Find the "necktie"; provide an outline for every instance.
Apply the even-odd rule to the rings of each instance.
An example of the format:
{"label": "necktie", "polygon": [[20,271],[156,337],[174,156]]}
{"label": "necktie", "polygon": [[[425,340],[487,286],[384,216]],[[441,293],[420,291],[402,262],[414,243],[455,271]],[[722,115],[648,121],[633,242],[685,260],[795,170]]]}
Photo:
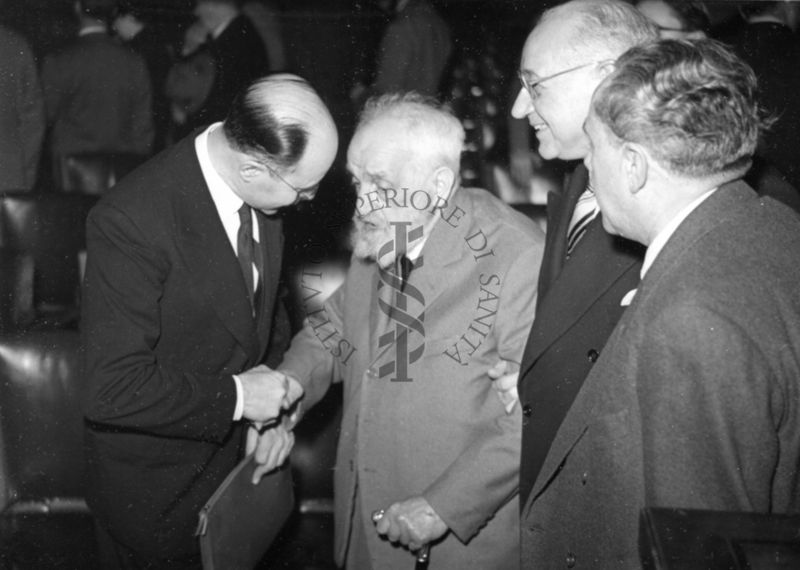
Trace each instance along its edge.
{"label": "necktie", "polygon": [[575,207],[567,235],[567,254],[569,255],[586,230],[588,226],[599,213],[599,209],[593,189],[589,186],[580,197]]}
{"label": "necktie", "polygon": [[254,279],[254,263],[257,258],[258,250],[257,245],[253,238],[252,210],[245,202],[238,211],[240,219],[240,225],[237,238],[238,259],[247,289],[251,304],[253,306],[256,281]]}
{"label": "necktie", "polygon": [[414,266],[412,261],[405,255],[402,255],[395,259],[395,273],[401,278],[401,292],[404,291],[406,283],[409,278]]}

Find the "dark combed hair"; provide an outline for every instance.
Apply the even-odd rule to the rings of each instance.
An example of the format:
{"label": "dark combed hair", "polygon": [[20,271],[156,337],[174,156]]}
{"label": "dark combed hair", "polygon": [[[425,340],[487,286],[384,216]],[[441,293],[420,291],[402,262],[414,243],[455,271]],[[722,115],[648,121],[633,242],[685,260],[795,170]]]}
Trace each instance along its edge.
{"label": "dark combed hair", "polygon": [[[308,143],[308,130],[304,125],[283,120],[275,114],[268,102],[264,101],[259,93],[263,79],[256,81],[236,96],[223,126],[226,137],[237,150],[250,154],[259,154],[280,166],[287,167],[294,165],[301,159]],[[298,78],[296,81],[311,88],[306,82]]]}
{"label": "dark combed hair", "polygon": [[761,129],[766,126],[756,100],[756,78],[751,68],[721,44],[713,40],[660,40],[632,48],[618,59],[615,70],[599,87],[594,96],[593,109],[598,118],[621,140],[639,143],[646,147],[660,164],[676,174],[694,177],[709,177],[719,175],[739,176],[749,168]]}

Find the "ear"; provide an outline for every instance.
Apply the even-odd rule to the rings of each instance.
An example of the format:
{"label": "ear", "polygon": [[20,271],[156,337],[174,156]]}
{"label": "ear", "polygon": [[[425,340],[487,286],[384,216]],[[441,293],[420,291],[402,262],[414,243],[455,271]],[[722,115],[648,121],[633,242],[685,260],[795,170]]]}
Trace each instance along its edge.
{"label": "ear", "polygon": [[447,166],[441,166],[434,171],[433,178],[436,194],[442,201],[448,201],[454,189],[457,177],[455,172]]}
{"label": "ear", "polygon": [[265,166],[253,160],[245,160],[240,165],[238,172],[243,181],[249,183],[262,174],[267,170]]}
{"label": "ear", "polygon": [[601,78],[605,78],[612,73],[615,69],[616,64],[615,60],[603,60],[599,65],[599,71]]}
{"label": "ear", "polygon": [[628,190],[632,194],[637,194],[645,185],[648,178],[649,168],[648,155],[641,146],[633,143],[624,143],[623,154],[623,164],[624,174]]}

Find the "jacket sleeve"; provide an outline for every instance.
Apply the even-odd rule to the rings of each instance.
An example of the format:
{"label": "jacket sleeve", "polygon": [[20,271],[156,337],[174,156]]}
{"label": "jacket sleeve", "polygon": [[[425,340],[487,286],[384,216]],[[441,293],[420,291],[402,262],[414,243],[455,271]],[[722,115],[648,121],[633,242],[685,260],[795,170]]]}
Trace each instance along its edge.
{"label": "jacket sleeve", "polygon": [[[423,495],[456,536],[465,543],[479,531],[499,509],[509,501],[518,490],[519,457],[521,445],[521,407],[516,406],[511,414],[506,414],[487,374],[485,397],[497,399],[497,414],[491,423],[481,426],[471,444],[426,490]],[[534,317],[538,272],[541,261],[542,243],[536,243],[524,250],[508,267],[502,287],[494,329],[492,333],[496,348],[496,360],[505,360],[519,364]]]}
{"label": "jacket sleeve", "polygon": [[279,368],[297,379],[305,389],[304,408],[309,408],[322,399],[333,381],[339,381],[337,359],[347,358],[347,353],[343,351],[341,332],[343,328],[342,308],[344,292],[343,285],[323,304],[305,304],[306,316],[303,327],[295,336]]}
{"label": "jacket sleeve", "polygon": [[155,351],[162,330],[159,303],[170,268],[170,262],[131,218],[119,210],[102,203],[91,212],[87,224],[87,240],[88,258],[82,298],[82,332],[86,362],[87,388],[84,395],[84,412],[87,419],[93,422],[164,436],[221,442],[230,430],[236,402],[235,383],[230,375],[205,374],[179,369],[176,365],[159,359]]}

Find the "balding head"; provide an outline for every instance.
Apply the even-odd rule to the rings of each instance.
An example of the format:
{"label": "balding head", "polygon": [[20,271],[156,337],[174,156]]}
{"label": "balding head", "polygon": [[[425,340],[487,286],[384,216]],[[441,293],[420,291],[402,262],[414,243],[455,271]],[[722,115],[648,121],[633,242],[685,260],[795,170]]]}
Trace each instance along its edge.
{"label": "balding head", "polygon": [[288,74],[278,74],[256,80],[238,94],[221,129],[215,129],[209,135],[209,152],[213,165],[235,193],[251,206],[270,213],[304,199],[312,199],[320,182],[332,164],[337,152],[338,136],[332,117],[315,90],[302,78]]}
{"label": "balding head", "polygon": [[520,64],[520,75],[525,86],[521,89],[512,109],[512,116],[519,118],[527,117],[539,140],[539,152],[544,159],[558,158],[567,160],[583,158],[588,150],[588,142],[582,128],[594,90],[613,67],[611,63],[629,48],[657,37],[657,28],[631,5],[621,0],[574,0],[546,11],[525,42]]}
{"label": "balding head", "polygon": [[224,125],[224,132],[231,146],[240,152],[260,157],[274,165],[285,168],[298,167],[321,172],[320,177],[326,172],[334,160],[338,144],[337,130],[329,111],[316,92],[303,78],[289,74],[276,74],[255,81],[235,99]]}
{"label": "balding head", "polygon": [[590,56],[596,59],[615,59],[630,48],[653,39],[657,34],[656,28],[639,12],[629,4],[620,0],[574,0],[547,10],[542,16],[536,27],[556,26],[563,32],[559,45],[568,57],[583,58]]}

